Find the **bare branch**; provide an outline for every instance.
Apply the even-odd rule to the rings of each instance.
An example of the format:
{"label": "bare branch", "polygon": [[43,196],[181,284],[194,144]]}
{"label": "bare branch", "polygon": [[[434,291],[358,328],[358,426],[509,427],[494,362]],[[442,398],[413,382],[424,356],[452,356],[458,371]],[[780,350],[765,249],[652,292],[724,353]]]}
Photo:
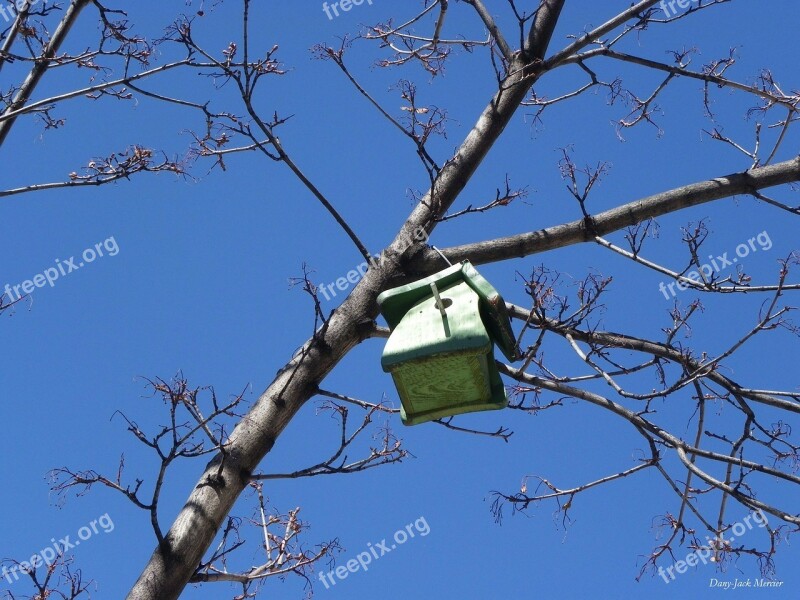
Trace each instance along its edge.
{"label": "bare branch", "polygon": [[[800,181],[800,157],[783,162],[688,185],[641,199],[595,215],[589,220],[584,219],[528,233],[442,249],[443,254],[453,263],[468,259],[474,264],[481,264],[530,255],[587,241],[658,216],[740,194],[749,194],[753,191],[788,183]],[[414,259],[414,268],[424,272],[434,269],[441,264],[441,257],[430,248],[419,252]]]}
{"label": "bare branch", "polygon": [[36,63],[19,89],[10,104],[0,117],[0,146],[1,148],[11,130],[16,119],[14,112],[21,108],[29,99],[48,68],[48,60],[53,58],[58,51],[83,10],[90,0],[71,0],[69,7],[67,8],[61,21],[43,50],[41,60]]}
{"label": "bare branch", "polygon": [[[405,449],[401,448],[402,442],[392,434],[388,426],[381,429],[372,437],[381,441],[380,447],[371,446],[369,455],[363,458],[348,462],[347,450],[372,421],[374,413],[387,411],[380,405],[369,405],[365,403],[358,403],[367,410],[360,425],[350,434],[347,430],[348,408],[330,401],[321,407],[321,411],[331,411],[336,418],[340,420],[341,434],[339,446],[330,458],[313,466],[290,473],[280,474],[253,474],[251,477],[253,481],[280,479],[291,479],[321,475],[346,474],[356,473],[387,464],[398,463],[410,455]],[[343,398],[339,395],[320,391],[323,396]],[[347,401],[354,403],[349,397]]]}
{"label": "bare branch", "polygon": [[465,0],[465,2],[473,6],[493,38],[497,44],[499,49],[506,61],[510,63],[513,58],[513,52],[496,23],[494,19],[487,9],[482,0]]}

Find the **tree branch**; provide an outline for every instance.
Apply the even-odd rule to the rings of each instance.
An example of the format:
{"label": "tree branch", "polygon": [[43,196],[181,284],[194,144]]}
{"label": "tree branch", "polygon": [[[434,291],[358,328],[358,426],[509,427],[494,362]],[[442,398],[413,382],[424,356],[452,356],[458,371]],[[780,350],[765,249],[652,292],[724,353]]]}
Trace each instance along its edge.
{"label": "tree branch", "polygon": [[565,0],[542,0],[526,41],[524,51],[527,56],[534,60],[543,60],[550,43],[551,39],[565,2]]}
{"label": "tree branch", "polygon": [[[506,61],[511,62],[513,56],[513,52],[493,18],[481,0],[465,0],[465,2],[473,6],[489,32],[496,42],[499,49]],[[563,0],[559,1],[563,6]]]}
{"label": "tree branch", "polygon": [[[452,264],[467,259],[477,265],[535,254],[587,241],[595,241],[595,237],[607,234],[652,218],[709,202],[774,186],[800,181],[800,157],[787,161],[684,186],[641,199],[598,214],[589,220],[583,219],[537,231],[480,242],[442,249],[443,253]],[[412,267],[415,271],[426,272],[441,266],[443,260],[436,251],[426,248],[415,256]]]}
{"label": "tree branch", "polygon": [[[80,13],[91,0],[72,0],[63,17],[48,43],[43,50],[42,55],[37,61],[13,99],[4,114],[11,113],[22,107],[28,100],[48,68],[49,60],[53,58],[63,43],[70,30],[77,20]],[[16,116],[0,122],[0,146],[1,148],[15,122]]]}

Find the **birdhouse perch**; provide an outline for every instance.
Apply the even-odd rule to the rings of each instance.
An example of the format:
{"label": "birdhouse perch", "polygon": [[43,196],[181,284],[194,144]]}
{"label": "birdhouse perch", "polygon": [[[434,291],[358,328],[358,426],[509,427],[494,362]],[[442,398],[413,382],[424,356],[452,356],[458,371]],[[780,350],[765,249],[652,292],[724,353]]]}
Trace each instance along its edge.
{"label": "birdhouse perch", "polygon": [[401,401],[401,416],[403,424],[410,425],[467,412],[499,409],[507,406],[507,397],[494,358],[493,348],[495,343],[507,359],[516,360],[516,344],[503,298],[474,268],[467,260],[417,282],[384,291],[377,299],[381,312],[392,330],[381,358],[383,371],[391,373]]}

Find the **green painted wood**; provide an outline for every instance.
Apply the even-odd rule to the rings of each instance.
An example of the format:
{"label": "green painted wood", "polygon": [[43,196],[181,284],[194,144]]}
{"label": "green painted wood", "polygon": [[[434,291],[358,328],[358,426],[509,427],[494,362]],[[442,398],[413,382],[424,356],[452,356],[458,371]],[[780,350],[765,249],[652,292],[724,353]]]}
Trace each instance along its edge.
{"label": "green painted wood", "polygon": [[[378,298],[380,309],[392,329],[381,359],[383,370],[391,373],[402,403],[401,414],[403,423],[409,425],[468,412],[504,408],[507,404],[507,397],[494,361],[493,348],[496,342],[510,361],[516,357],[513,333],[502,296],[466,261],[422,280],[384,292]],[[436,283],[446,315],[442,315],[431,289],[430,283]]]}
{"label": "green painted wood", "polygon": [[390,328],[394,329],[414,304],[425,298],[431,297],[430,283],[436,283],[440,291],[458,282],[466,282],[479,296],[482,302],[483,315],[493,339],[508,360],[517,360],[516,344],[505,303],[498,291],[472,266],[470,262],[466,260],[459,264],[451,266],[435,274],[412,283],[382,292],[377,299],[380,309]]}

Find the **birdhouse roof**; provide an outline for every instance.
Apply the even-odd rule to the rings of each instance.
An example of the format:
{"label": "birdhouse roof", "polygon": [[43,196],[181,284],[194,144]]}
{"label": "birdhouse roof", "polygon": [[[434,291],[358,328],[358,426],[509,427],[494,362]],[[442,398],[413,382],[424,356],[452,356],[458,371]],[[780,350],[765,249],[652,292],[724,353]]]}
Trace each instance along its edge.
{"label": "birdhouse roof", "polygon": [[501,295],[487,280],[482,277],[469,261],[464,260],[461,264],[451,266],[431,276],[406,285],[384,291],[378,297],[377,302],[383,315],[390,327],[394,329],[410,309],[421,300],[432,296],[430,284],[435,283],[441,290],[461,282],[466,282],[476,293],[479,297],[482,319],[491,338],[508,360],[517,359],[516,344],[505,303]]}

